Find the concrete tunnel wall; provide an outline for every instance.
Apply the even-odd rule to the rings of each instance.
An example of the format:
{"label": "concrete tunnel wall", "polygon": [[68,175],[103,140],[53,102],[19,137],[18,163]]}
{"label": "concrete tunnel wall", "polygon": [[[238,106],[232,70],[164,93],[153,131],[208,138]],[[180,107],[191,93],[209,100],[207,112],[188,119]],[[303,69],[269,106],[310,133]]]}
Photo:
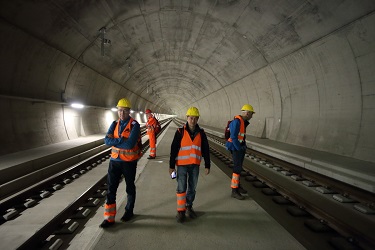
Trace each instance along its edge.
{"label": "concrete tunnel wall", "polygon": [[[87,33],[97,34],[98,28],[105,26],[101,16],[90,8],[83,8],[80,17],[72,15],[57,18],[52,14],[59,13],[51,3],[30,3],[16,0],[16,4],[1,3],[0,30],[3,36],[1,50],[0,114],[3,118],[0,127],[2,142],[1,155],[93,134],[106,132],[109,123],[117,117],[109,109],[116,105],[118,98],[127,97],[132,102],[134,110],[139,111],[149,108],[158,113],[173,113],[182,119],[189,106],[197,106],[201,112],[200,124],[211,126],[223,129],[227,121],[239,112],[243,104],[250,103],[256,112],[248,130],[248,134],[372,162],[375,162],[374,108],[375,76],[375,4],[370,1],[353,2],[345,1],[344,7],[334,12],[336,16],[328,18],[321,15],[323,25],[293,26],[300,39],[293,40],[287,28],[279,30],[279,34],[269,34],[269,43],[260,50],[257,43],[251,43],[245,38],[249,30],[258,28],[260,34],[270,24],[277,23],[276,16],[254,16],[249,7],[250,1],[234,1],[229,5],[219,1],[188,2],[187,12],[194,13],[196,22],[204,23],[204,18],[213,21],[204,29],[197,30],[193,24],[189,41],[202,35],[201,40],[195,39],[195,54],[202,54],[216,49],[202,67],[199,57],[191,61],[180,59],[180,69],[173,61],[173,51],[163,60],[144,42],[139,45],[141,49],[130,51],[124,44],[121,51],[129,55],[144,53],[138,61],[131,59],[132,66],[124,57],[122,62],[116,61],[115,53],[109,48],[105,57],[100,56],[100,45],[97,36],[88,41],[81,37],[90,37]],[[139,9],[137,1],[130,1],[126,12],[123,6],[114,18],[121,18],[123,27],[133,27],[131,42],[137,38],[145,40],[145,31],[140,20],[171,12],[175,6],[163,6],[158,9],[150,4]],[[67,103],[79,101],[92,106],[83,110],[73,110]],[[73,21],[79,23],[81,29],[68,29]],[[154,89],[149,84],[149,79],[162,96],[154,95]],[[259,20],[260,26],[252,27],[254,20]],[[164,19],[165,30],[172,29]],[[114,37],[121,32],[113,27]],[[236,30],[229,36],[227,32],[232,29]],[[111,48],[117,47],[115,38]],[[209,12],[209,18],[203,15],[205,11]],[[71,9],[66,8],[65,12],[73,13]],[[300,25],[312,20],[305,19]],[[240,19],[237,13],[242,8]],[[332,7],[327,4],[318,7]],[[123,64],[129,68],[124,71]]]}
{"label": "concrete tunnel wall", "polygon": [[[375,14],[360,21],[331,34],[271,64],[208,96],[195,104],[203,114],[211,114],[207,117],[203,115],[200,122],[214,126],[226,124],[225,119],[231,119],[247,101],[252,104],[256,112],[248,130],[248,134],[319,150],[370,161],[374,161],[374,130],[375,126],[374,103],[375,78],[373,73],[375,69],[374,65],[375,59],[374,28],[369,27],[375,23]],[[357,36],[363,32],[371,36],[365,39]],[[362,25],[368,23],[367,29]],[[368,39],[373,41],[369,45]]]}

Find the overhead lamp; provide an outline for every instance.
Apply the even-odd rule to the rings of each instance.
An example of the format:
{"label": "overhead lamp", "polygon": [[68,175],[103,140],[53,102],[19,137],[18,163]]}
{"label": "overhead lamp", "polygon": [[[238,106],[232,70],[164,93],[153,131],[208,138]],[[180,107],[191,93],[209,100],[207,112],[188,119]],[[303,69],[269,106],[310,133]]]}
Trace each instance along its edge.
{"label": "overhead lamp", "polygon": [[112,108],[111,111],[116,112],[119,110],[116,108]]}
{"label": "overhead lamp", "polygon": [[72,102],[71,107],[80,109],[84,108],[84,105],[79,103],[73,103]]}

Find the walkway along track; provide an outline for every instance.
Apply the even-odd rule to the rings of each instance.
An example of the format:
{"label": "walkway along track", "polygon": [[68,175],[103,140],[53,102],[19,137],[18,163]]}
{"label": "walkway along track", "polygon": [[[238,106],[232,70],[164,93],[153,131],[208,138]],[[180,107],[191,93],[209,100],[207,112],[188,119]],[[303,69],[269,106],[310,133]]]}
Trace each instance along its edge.
{"label": "walkway along track", "polygon": [[[90,218],[91,209],[105,202],[106,192],[107,188],[106,185],[107,177],[106,175],[101,178],[75,200],[43,227],[37,231],[34,235],[21,245],[18,249],[57,249],[63,245],[67,246],[68,242],[74,237],[74,233]],[[0,202],[0,211],[2,215],[0,222],[2,224],[21,215],[22,211],[37,205],[39,200],[49,197],[52,193],[62,189],[64,185],[68,185],[73,179],[77,179],[81,175],[110,158],[110,148],[107,148],[71,167],[68,160],[66,167],[67,169],[54,175],[57,170],[49,170],[53,173],[51,177],[44,180],[39,183],[35,183],[32,187],[14,194],[9,193],[6,199]],[[145,153],[149,147],[149,139],[143,143],[142,153]],[[166,120],[162,123],[162,132],[168,125],[171,120]],[[146,133],[143,129],[142,136]]]}
{"label": "walkway along track", "polygon": [[[316,219],[309,219],[305,221],[305,226],[316,232],[326,232],[331,230],[335,230],[343,237],[335,237],[330,239],[329,243],[336,249],[375,249],[375,235],[373,231],[375,228],[375,213],[369,204],[373,205],[374,199],[374,195],[368,192],[327,177],[299,167],[284,161],[277,159],[256,151],[248,149],[244,163],[244,171],[241,173],[242,179],[252,183],[253,187],[262,188],[262,192],[266,195],[271,196],[273,201],[279,204],[296,204],[287,208],[290,215],[297,216],[312,215]],[[230,154],[225,148],[225,140],[214,135],[209,134],[206,132],[209,138],[211,151],[217,158],[224,162],[229,167],[234,167]]]}

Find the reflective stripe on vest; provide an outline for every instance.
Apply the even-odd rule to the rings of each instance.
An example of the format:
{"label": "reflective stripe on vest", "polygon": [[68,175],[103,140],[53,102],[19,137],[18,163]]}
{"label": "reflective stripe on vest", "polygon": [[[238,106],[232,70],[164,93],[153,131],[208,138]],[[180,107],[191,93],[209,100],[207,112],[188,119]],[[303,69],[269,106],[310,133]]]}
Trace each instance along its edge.
{"label": "reflective stripe on vest", "polygon": [[200,165],[202,157],[201,146],[201,133],[199,132],[195,137],[193,141],[192,141],[190,136],[185,127],[184,129],[184,133],[181,142],[181,146],[179,150],[178,154],[176,158],[176,165],[178,166],[185,165],[189,165],[193,164]]}
{"label": "reflective stripe on vest", "polygon": [[[112,146],[111,157],[115,159],[119,157],[121,160],[126,161],[132,161],[136,160],[140,158],[142,154],[141,150],[139,146],[141,136],[139,134],[138,140],[135,146],[131,149],[123,149]],[[132,127],[132,123],[138,123],[131,116],[130,119],[127,125],[121,134],[121,137],[128,138],[129,138],[131,131]],[[113,137],[116,138],[120,138],[119,133],[119,129],[120,125],[119,124],[119,120],[118,120],[115,128]]]}
{"label": "reflective stripe on vest", "polygon": [[231,188],[239,188],[240,178],[240,174],[233,173],[232,176],[231,184]]}
{"label": "reflective stripe on vest", "polygon": [[105,204],[104,209],[104,219],[108,220],[108,222],[115,222],[116,208],[116,203],[112,204]]}
{"label": "reflective stripe on vest", "polygon": [[[242,117],[238,115],[233,118],[241,120],[240,121],[240,129],[238,135],[238,139],[241,144],[244,140],[244,139],[246,132],[245,127],[245,123]],[[230,142],[232,142],[232,139],[230,138],[227,140]]]}
{"label": "reflective stripe on vest", "polygon": [[177,211],[186,211],[186,192],[182,193],[176,193],[177,199]]}

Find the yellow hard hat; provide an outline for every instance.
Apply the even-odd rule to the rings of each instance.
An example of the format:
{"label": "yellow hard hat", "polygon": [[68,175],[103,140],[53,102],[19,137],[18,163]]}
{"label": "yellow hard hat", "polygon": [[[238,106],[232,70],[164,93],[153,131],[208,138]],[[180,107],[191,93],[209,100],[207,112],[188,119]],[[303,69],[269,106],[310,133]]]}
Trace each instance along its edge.
{"label": "yellow hard hat", "polygon": [[254,113],[255,113],[253,107],[251,105],[247,104],[243,105],[243,106],[241,110],[242,111],[250,111]]}
{"label": "yellow hard hat", "polygon": [[123,98],[119,100],[117,106],[117,107],[130,108],[131,108],[131,104],[129,100],[125,98]]}
{"label": "yellow hard hat", "polygon": [[195,116],[197,117],[201,116],[199,114],[199,110],[195,107],[190,107],[187,111],[186,116]]}

